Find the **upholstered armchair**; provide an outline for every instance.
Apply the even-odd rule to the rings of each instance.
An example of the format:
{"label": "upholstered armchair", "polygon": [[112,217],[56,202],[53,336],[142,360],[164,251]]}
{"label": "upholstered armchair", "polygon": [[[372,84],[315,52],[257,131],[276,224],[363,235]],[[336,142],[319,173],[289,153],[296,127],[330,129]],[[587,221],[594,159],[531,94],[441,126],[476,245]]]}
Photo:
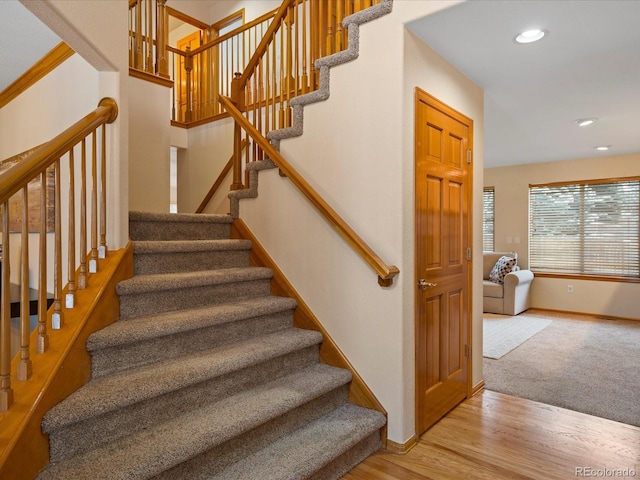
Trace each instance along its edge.
{"label": "upholstered armchair", "polygon": [[[516,315],[530,308],[530,288],[535,275],[529,270],[521,270],[517,265],[517,252],[483,252],[483,312],[510,315]],[[514,259],[514,262],[504,261],[496,267],[496,263],[503,257]]]}

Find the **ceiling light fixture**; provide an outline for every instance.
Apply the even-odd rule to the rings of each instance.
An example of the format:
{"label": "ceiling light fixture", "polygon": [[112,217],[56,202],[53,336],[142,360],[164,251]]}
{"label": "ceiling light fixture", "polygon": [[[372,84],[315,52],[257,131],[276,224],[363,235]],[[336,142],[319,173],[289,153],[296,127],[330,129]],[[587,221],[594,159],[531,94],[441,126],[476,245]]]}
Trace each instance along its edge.
{"label": "ceiling light fixture", "polygon": [[515,37],[514,42],[521,44],[526,44],[530,43],[535,42],[543,38],[548,32],[544,30],[540,29],[533,29],[522,32]]}
{"label": "ceiling light fixture", "polygon": [[601,151],[606,151],[610,149],[611,147],[611,145],[604,145],[600,146],[595,146],[596,150]]}
{"label": "ceiling light fixture", "polygon": [[598,118],[587,118],[583,119],[579,119],[574,122],[580,127],[583,127],[591,125],[598,120],[596,119]]}

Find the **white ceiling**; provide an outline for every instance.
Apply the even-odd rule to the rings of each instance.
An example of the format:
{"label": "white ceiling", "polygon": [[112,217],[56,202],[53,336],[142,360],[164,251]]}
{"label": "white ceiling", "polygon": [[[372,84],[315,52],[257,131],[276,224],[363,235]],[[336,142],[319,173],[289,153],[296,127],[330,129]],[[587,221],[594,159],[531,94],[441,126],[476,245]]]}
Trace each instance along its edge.
{"label": "white ceiling", "polygon": [[[585,0],[521,1],[473,0],[443,10],[407,25],[411,31],[485,91],[484,159],[487,167],[635,153],[640,153],[640,0]],[[512,40],[518,32],[532,28],[541,28],[550,32],[540,42],[519,46]],[[578,128],[573,121],[586,117],[598,117],[598,122],[588,127]],[[598,152],[593,148],[598,145],[613,145],[609,152]]]}
{"label": "white ceiling", "polygon": [[54,33],[17,0],[0,0],[0,40],[1,44],[0,51],[0,91],[2,91],[52,49],[62,40]]}

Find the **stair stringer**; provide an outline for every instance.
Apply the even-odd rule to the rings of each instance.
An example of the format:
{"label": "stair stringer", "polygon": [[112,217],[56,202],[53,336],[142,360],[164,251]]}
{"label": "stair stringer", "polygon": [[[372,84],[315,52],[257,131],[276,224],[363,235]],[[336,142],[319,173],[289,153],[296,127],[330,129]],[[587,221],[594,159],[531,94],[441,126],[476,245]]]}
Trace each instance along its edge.
{"label": "stair stringer", "polygon": [[[267,135],[267,139],[279,152],[281,140],[302,136],[304,128],[304,106],[326,100],[330,97],[330,71],[331,67],[347,63],[359,57],[359,26],[388,14],[392,11],[393,0],[381,0],[381,3],[346,17],[342,20],[343,26],[348,29],[348,48],[340,52],[316,60],[315,65],[320,72],[319,83],[319,88],[315,91],[293,98],[290,103],[292,110],[292,126],[270,131]],[[254,198],[258,197],[259,171],[278,167],[270,158],[260,161],[251,162],[245,166],[249,173],[249,188],[232,191],[228,194],[230,201],[230,215],[234,220],[240,218],[240,200],[244,198]]]}

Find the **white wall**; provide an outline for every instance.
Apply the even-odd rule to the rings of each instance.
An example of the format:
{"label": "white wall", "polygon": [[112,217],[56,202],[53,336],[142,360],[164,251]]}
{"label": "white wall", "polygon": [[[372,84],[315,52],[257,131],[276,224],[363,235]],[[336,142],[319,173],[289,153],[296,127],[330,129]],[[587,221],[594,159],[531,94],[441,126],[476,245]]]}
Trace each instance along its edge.
{"label": "white wall", "polygon": [[98,107],[99,73],[79,55],[74,54],[56,69],[4,107],[0,109],[0,159],[8,158],[50,140],[94,109]]}
{"label": "white wall", "polygon": [[[519,263],[524,267],[528,266],[528,216],[529,184],[640,176],[640,153],[631,155],[605,156],[567,161],[542,163],[486,169],[484,173],[484,186],[495,186],[495,249],[499,251],[516,250],[519,256]],[[640,284],[537,277],[532,284],[532,307],[635,319],[640,319]],[[520,238],[520,244],[506,243],[509,236],[513,242],[516,237]],[[567,285],[573,285],[573,294],[567,291]]]}
{"label": "white wall", "polygon": [[109,97],[114,98],[118,104],[119,112],[118,118],[109,128],[108,150],[109,160],[107,167],[107,202],[109,206],[107,210],[107,244],[109,249],[116,249],[124,247],[128,241],[128,37],[128,2],[124,0],[98,0],[86,1],[64,0],[22,0],[23,4],[98,71],[98,97],[95,101],[94,109],[100,98]]}
{"label": "white wall", "polygon": [[130,117],[129,130],[129,210],[134,211],[168,213],[170,206],[170,143],[171,133],[170,116],[171,106],[170,102],[171,88],[133,77],[129,77],[129,91],[130,95],[129,110]]}
{"label": "white wall", "polygon": [[[178,211],[182,213],[194,213],[228,161],[233,152],[233,121],[228,118],[187,130],[188,140],[188,148],[178,150]],[[220,189],[206,211],[207,213],[220,212],[214,205],[220,205],[226,198],[231,180],[229,179]],[[229,206],[227,200],[226,207],[222,209],[224,214],[229,212]]]}

